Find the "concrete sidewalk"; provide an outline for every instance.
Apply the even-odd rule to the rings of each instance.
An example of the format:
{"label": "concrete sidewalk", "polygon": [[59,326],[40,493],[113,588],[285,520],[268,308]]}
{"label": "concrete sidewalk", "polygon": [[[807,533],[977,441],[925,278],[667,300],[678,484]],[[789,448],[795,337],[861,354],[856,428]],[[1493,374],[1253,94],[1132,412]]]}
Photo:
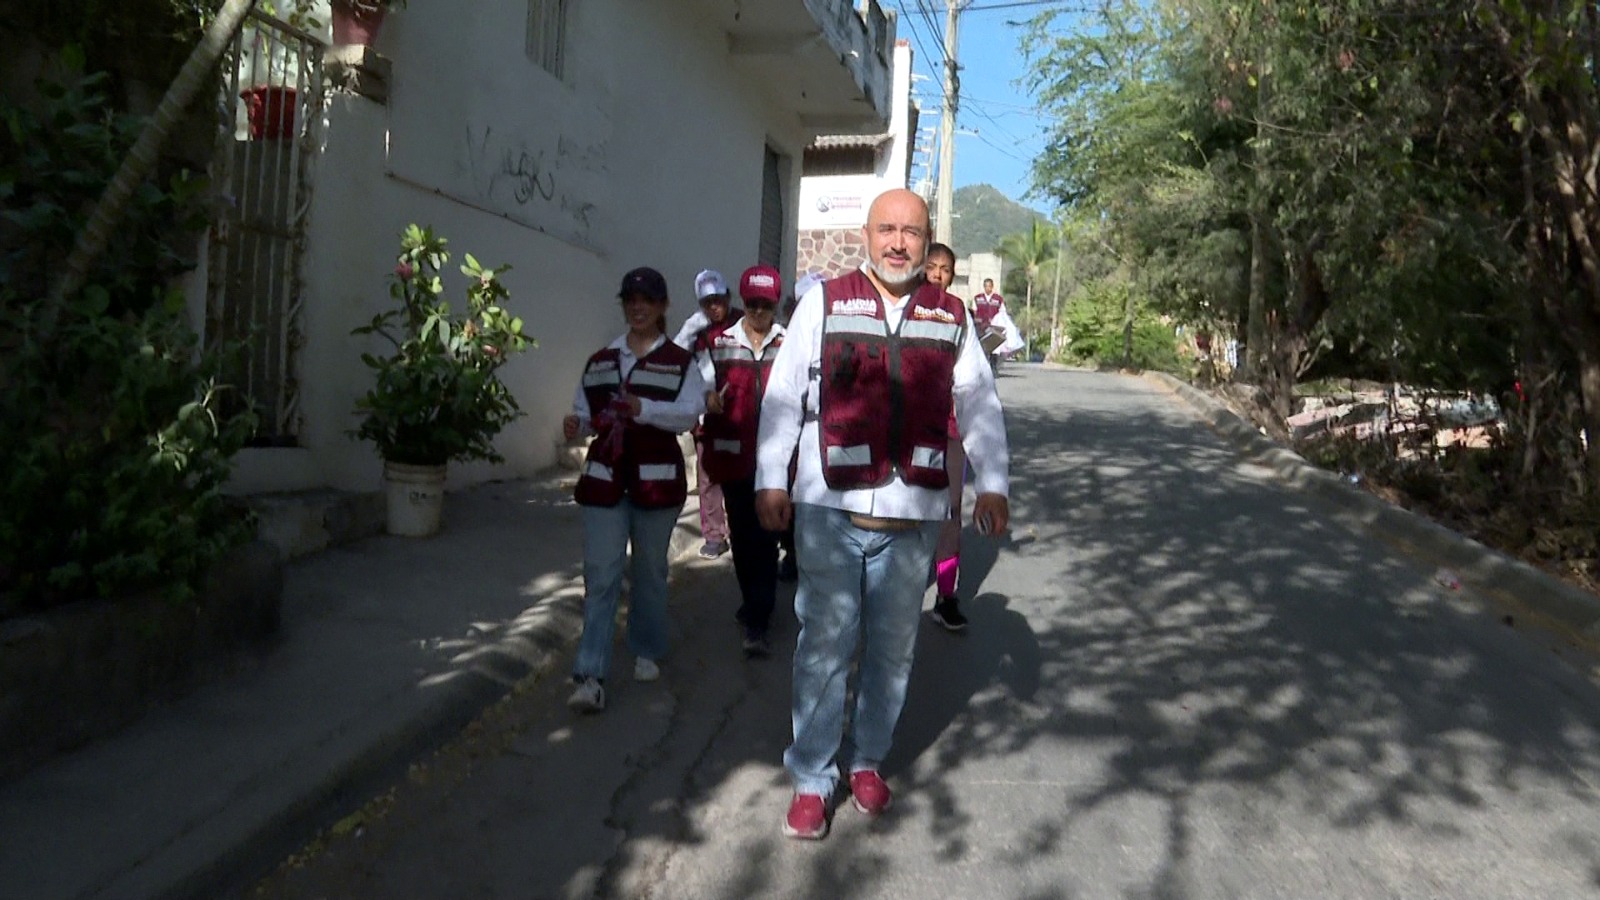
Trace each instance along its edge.
{"label": "concrete sidewalk", "polygon": [[[444,533],[426,540],[375,537],[291,561],[287,566],[281,635],[239,674],[154,711],[129,728],[0,786],[0,899],[204,897],[227,876],[272,865],[338,808],[363,802],[366,791],[457,731],[519,681],[556,663],[581,630],[581,511],[570,501],[572,472],[554,470],[535,480],[494,483],[448,495]],[[697,507],[691,495],[672,542],[674,559],[699,545]]]}

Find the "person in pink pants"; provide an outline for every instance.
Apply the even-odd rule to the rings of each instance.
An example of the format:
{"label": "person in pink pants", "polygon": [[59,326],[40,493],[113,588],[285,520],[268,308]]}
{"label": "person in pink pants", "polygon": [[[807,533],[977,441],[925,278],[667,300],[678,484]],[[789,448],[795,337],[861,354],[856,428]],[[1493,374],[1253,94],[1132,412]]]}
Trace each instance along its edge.
{"label": "person in pink pants", "polygon": [[[737,321],[743,311],[732,307],[730,290],[723,276],[717,270],[707,269],[700,272],[695,279],[695,291],[699,307],[685,322],[673,340],[679,346],[692,352],[697,352],[699,338],[707,329],[729,321]],[[699,516],[704,542],[698,554],[703,558],[716,559],[729,551],[729,532],[722,487],[710,480],[704,468],[704,445],[697,426],[694,432],[696,459],[696,491],[699,498]]]}
{"label": "person in pink pants", "polygon": [[[936,600],[930,614],[934,621],[950,632],[961,632],[967,628],[968,620],[960,611],[956,590],[959,568],[959,552],[966,457],[957,422],[953,413],[949,423],[946,468],[949,478],[950,514],[941,527],[934,553],[936,590]],[[955,277],[955,256],[953,250],[945,244],[935,242],[929,245],[925,266],[925,276],[928,281],[948,290]]]}

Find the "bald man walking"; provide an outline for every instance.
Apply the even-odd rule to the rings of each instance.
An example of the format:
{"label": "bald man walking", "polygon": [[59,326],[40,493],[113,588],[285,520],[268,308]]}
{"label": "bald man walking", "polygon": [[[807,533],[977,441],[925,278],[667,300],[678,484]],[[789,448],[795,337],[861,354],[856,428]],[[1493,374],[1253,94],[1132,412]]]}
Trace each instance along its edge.
{"label": "bald man walking", "polygon": [[[998,535],[1008,524],[1008,447],[994,381],[962,301],[923,278],[930,232],[927,205],[912,191],[891,190],[873,200],[863,232],[870,261],[862,268],[813,288],[800,299],[766,390],[758,438],[757,511],[764,527],[779,532],[794,522],[799,570],[796,612],[800,622],[793,672],[793,741],[783,757],[795,789],[782,831],[795,839],[821,839],[828,831],[831,803],[843,765],[854,807],[866,815],[879,815],[890,807],[891,792],[879,773],[905,700],[924,592],[937,534],[949,510],[945,456],[949,418],[953,410],[976,470],[977,499],[972,518],[981,530]],[[861,654],[850,741],[845,744],[846,684],[859,641]],[[790,497],[788,468],[797,446],[800,461]]]}

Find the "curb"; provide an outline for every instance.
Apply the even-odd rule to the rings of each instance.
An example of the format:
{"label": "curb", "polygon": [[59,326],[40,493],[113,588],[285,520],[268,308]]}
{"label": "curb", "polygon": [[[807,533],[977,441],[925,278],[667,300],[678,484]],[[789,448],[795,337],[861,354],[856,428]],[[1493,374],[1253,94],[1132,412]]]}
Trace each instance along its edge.
{"label": "curb", "polygon": [[1590,641],[1600,639],[1600,599],[1531,565],[1352,486],[1337,475],[1308,463],[1303,457],[1269,439],[1212,396],[1165,372],[1143,372],[1143,377],[1168,389],[1194,409],[1205,423],[1231,441],[1250,460],[1268,467],[1282,481],[1333,502],[1359,527],[1382,536],[1430,562],[1451,567],[1463,584],[1500,598],[1575,631]]}
{"label": "curb", "polygon": [[[583,626],[583,580],[581,575],[553,585],[527,606],[503,638],[481,649],[469,666],[477,676],[441,686],[431,702],[384,732],[370,734],[350,749],[342,762],[320,773],[313,782],[275,796],[242,799],[244,821],[232,829],[213,829],[212,834],[180,836],[166,848],[177,858],[164,861],[159,855],[140,864],[142,871],[92,892],[99,896],[107,887],[177,900],[211,897],[240,879],[263,875],[330,826],[338,816],[361,808],[390,781],[404,776],[407,765],[443,746],[492,706],[515,692],[521,683],[549,676],[564,653],[577,642]],[[689,559],[700,543],[697,497],[691,492],[669,542],[669,562],[674,567]],[[292,772],[298,767],[295,756],[283,760],[278,772]],[[212,846],[211,852],[198,852],[193,841]],[[563,471],[555,477],[575,480],[575,474]],[[195,864],[195,855],[204,855],[207,861]]]}

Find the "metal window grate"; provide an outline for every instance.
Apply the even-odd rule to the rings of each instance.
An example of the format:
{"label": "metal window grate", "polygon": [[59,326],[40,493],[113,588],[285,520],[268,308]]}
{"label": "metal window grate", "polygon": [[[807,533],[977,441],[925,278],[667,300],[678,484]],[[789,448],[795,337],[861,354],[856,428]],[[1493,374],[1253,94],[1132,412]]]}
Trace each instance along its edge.
{"label": "metal window grate", "polygon": [[236,382],[261,415],[258,445],[293,446],[299,441],[299,351],[304,342],[300,269],[312,185],[311,170],[322,105],[322,43],[315,37],[259,11],[251,12],[224,61],[217,148],[211,172],[216,203],[209,249],[205,338],[208,344],[237,343],[244,347]]}
{"label": "metal window grate", "polygon": [[528,57],[558,79],[564,77],[564,57],[568,11],[570,0],[529,0],[529,10],[526,49]]}

